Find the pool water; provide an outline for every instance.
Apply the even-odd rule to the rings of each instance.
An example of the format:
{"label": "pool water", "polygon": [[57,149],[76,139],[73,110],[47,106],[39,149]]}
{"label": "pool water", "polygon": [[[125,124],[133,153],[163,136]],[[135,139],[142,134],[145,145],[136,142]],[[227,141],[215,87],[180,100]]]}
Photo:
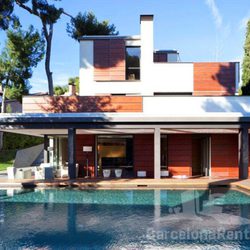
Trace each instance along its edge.
{"label": "pool water", "polygon": [[89,190],[67,189],[46,189],[44,190],[0,190],[0,249],[250,249],[250,196],[244,193],[235,190],[221,189],[195,190]]}

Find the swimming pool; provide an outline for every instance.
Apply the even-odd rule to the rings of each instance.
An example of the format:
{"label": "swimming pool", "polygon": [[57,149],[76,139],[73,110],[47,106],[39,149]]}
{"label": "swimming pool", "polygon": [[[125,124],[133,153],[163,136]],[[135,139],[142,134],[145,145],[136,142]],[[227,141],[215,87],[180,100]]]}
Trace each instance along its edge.
{"label": "swimming pool", "polygon": [[250,195],[234,190],[220,189],[196,190],[89,190],[67,189],[45,189],[43,190],[0,190],[0,249],[86,249],[163,249],[167,248],[182,249],[250,249]]}

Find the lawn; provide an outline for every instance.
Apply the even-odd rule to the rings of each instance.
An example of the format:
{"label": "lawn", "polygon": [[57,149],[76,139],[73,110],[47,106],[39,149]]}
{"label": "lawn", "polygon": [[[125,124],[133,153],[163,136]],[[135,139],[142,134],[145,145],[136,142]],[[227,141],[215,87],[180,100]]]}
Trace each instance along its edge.
{"label": "lawn", "polygon": [[4,151],[0,151],[0,171],[5,170],[8,168],[6,167],[12,166],[15,158],[16,152],[18,150],[2,150]]}

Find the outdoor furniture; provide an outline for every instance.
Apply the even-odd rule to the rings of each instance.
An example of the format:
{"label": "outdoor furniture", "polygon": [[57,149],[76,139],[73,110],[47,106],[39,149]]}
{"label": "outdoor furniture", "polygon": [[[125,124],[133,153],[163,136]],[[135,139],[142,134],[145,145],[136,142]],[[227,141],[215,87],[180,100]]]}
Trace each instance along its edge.
{"label": "outdoor furniture", "polygon": [[31,169],[17,168],[16,167],[15,179],[31,179],[32,177],[32,171]]}
{"label": "outdoor furniture", "polygon": [[15,168],[13,167],[7,167],[7,171],[8,179],[10,180],[14,180],[15,178]]}
{"label": "outdoor furniture", "polygon": [[161,177],[168,177],[169,175],[169,171],[167,170],[161,170]]}
{"label": "outdoor furniture", "polygon": [[115,174],[116,178],[121,178],[122,173],[122,169],[115,169]]}
{"label": "outdoor furniture", "polygon": [[145,178],[146,176],[146,171],[137,171],[137,177]]}
{"label": "outdoor furniture", "polygon": [[111,173],[111,170],[109,169],[103,169],[103,177],[105,178],[109,178]]}
{"label": "outdoor furniture", "polygon": [[[60,178],[68,178],[68,165],[66,162],[66,165],[60,165],[56,172],[56,176]],[[80,164],[76,163],[76,177],[78,177],[79,169],[79,165]]]}
{"label": "outdoor furniture", "polygon": [[43,179],[47,180],[55,178],[54,177],[53,167],[49,164],[51,163],[43,163],[38,167],[36,168],[35,173],[35,179]]}
{"label": "outdoor furniture", "polygon": [[44,169],[43,171],[42,167],[36,167],[35,172],[35,178],[36,180],[40,179],[44,179]]}
{"label": "outdoor furniture", "polygon": [[7,170],[8,179],[10,180],[19,179],[31,179],[32,177],[32,170],[29,168],[22,168],[8,167]]}

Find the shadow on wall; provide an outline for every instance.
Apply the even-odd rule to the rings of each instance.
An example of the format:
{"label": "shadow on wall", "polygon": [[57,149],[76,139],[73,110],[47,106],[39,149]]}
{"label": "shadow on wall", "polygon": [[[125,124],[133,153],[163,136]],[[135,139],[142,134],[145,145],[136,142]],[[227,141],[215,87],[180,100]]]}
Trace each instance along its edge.
{"label": "shadow on wall", "polygon": [[91,97],[69,96],[68,97],[64,96],[56,96],[52,97],[46,96],[48,97],[44,97],[46,102],[47,103],[40,104],[36,103],[41,109],[43,112],[50,113],[60,113],[83,112],[116,112],[121,108],[120,105],[114,104],[113,103],[112,104],[111,97],[107,96],[102,97],[96,96]]}
{"label": "shadow on wall", "polygon": [[211,78],[219,84],[221,88],[221,91],[223,91],[227,94],[225,95],[234,95],[235,93],[235,86],[236,78],[235,80],[236,75],[235,68],[235,63],[229,63],[223,64],[225,63],[220,63],[219,65],[219,69],[217,73],[213,74]]}
{"label": "shadow on wall", "polygon": [[[222,92],[218,95],[222,98],[207,98],[205,102],[201,105],[205,112],[235,112],[243,114],[249,114],[250,111],[249,100],[243,97],[234,97],[235,91],[235,63],[228,63],[224,64],[219,64],[219,69],[216,73],[211,75],[211,83],[209,89],[215,89]],[[228,97],[222,97],[226,95]]]}

